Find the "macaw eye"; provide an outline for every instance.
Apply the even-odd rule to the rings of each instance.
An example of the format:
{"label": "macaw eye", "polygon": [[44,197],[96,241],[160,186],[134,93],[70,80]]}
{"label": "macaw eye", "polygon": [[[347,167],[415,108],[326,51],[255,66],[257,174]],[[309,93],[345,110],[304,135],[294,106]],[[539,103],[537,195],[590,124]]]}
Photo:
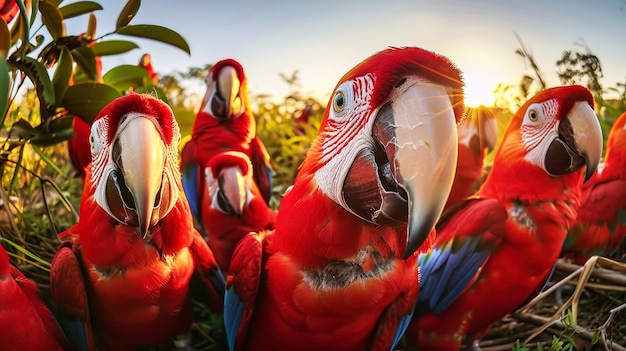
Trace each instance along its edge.
{"label": "macaw eye", "polygon": [[341,91],[339,91],[334,95],[333,100],[333,107],[334,111],[338,113],[343,111],[345,107],[346,102],[344,93]]}
{"label": "macaw eye", "polygon": [[103,134],[105,134],[105,130],[106,124],[104,119],[99,119],[94,121],[91,127],[91,132],[89,138],[90,145],[92,154],[98,154],[105,146]]}
{"label": "macaw eye", "polygon": [[524,120],[525,122],[523,123],[529,123],[527,124],[535,125],[543,123],[545,118],[543,110],[541,104],[537,103],[538,104],[533,104],[529,106],[526,112]]}

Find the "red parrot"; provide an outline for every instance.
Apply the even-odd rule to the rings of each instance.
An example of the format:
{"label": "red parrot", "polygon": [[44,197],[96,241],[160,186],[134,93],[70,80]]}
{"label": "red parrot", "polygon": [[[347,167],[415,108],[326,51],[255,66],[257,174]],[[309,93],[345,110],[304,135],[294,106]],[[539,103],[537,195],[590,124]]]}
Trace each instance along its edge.
{"label": "red parrot", "polygon": [[76,175],[84,181],[85,177],[85,168],[91,161],[91,155],[89,137],[91,130],[91,126],[82,119],[77,116],[75,116],[73,120],[73,128],[74,136],[70,139],[67,142],[68,153]]}
{"label": "red parrot", "polygon": [[[417,340],[417,350],[459,350],[463,341],[475,345],[493,323],[521,306],[541,289],[558,257],[568,229],[574,224],[580,201],[583,169],[586,165],[585,181],[593,174],[599,162],[602,151],[602,134],[598,120],[593,110],[593,95],[583,86],[564,86],[544,90],[526,102],[515,114],[506,131],[494,159],[492,168],[484,183],[471,199],[447,212],[437,225],[437,236],[430,250],[421,254],[418,260],[422,285],[413,321],[406,333],[407,338]],[[480,268],[471,273],[458,274],[458,270],[465,265],[464,260]],[[465,284],[459,285],[456,279],[463,279]]]}
{"label": "red parrot", "polygon": [[578,213],[576,224],[569,231],[563,247],[562,256],[570,259],[579,264],[584,264],[589,257],[596,255],[607,256],[613,253],[626,238],[626,111],[614,123],[609,133],[603,165],[598,170],[593,178],[582,186],[582,194],[581,207]]}
{"label": "red parrot", "polygon": [[483,176],[483,161],[485,156],[494,149],[496,144],[498,135],[496,119],[492,112],[487,107],[482,106],[475,108],[467,108],[465,117],[458,126],[458,153],[459,157],[453,186],[445,206],[443,211],[445,211],[471,194],[473,189],[476,184]]}
{"label": "red parrot", "polygon": [[143,67],[148,73],[151,78],[151,83],[154,85],[158,84],[159,78],[158,74],[154,71],[151,60],[151,55],[147,53],[146,53],[141,56],[141,57],[138,63],[138,67]]}
{"label": "red parrot", "polygon": [[11,22],[12,20],[18,13],[20,11],[17,2],[14,0],[0,0],[0,18],[2,18],[7,24]]}
{"label": "red parrot", "polygon": [[11,264],[4,248],[0,244],[0,343],[2,350],[11,351],[31,350],[35,351],[54,350],[62,351],[68,348],[67,342],[51,312],[41,300],[35,282],[25,277],[19,269]]}
{"label": "red parrot", "polygon": [[224,314],[230,350],[391,350],[402,334],[415,304],[419,286],[415,251],[427,238],[440,214],[452,184],[457,156],[456,122],[460,119],[463,109],[462,83],[459,71],[446,58],[419,48],[387,48],[366,59],[348,72],[338,83],[326,108],[318,136],[309,150],[292,187],[285,195],[280,206],[274,230],[246,235],[235,249],[227,280]]}
{"label": "red parrot", "polygon": [[269,206],[271,187],[271,169],[269,155],[263,143],[256,135],[256,121],[249,102],[247,81],[242,65],[233,59],[226,59],[216,63],[210,70],[207,81],[207,91],[193,125],[191,138],[183,147],[181,164],[184,188],[193,213],[197,220],[201,224],[220,267],[225,271],[229,266],[231,256],[236,245],[243,236],[249,232],[273,228],[276,214]]}
{"label": "red parrot", "polygon": [[211,250],[194,227],[191,212],[183,191],[180,177],[178,159],[179,128],[171,110],[165,103],[147,94],[132,94],[115,99],[101,111],[92,124],[91,142],[92,162],[86,169],[85,182],[78,223],[59,235],[62,243],[52,262],[50,280],[52,296],[65,316],[79,318],[86,326],[86,342],[90,350],[132,350],[138,347],[165,343],[171,338],[188,332],[192,322],[192,310],[190,284],[193,275],[205,283],[206,289],[202,293],[214,309],[220,310],[222,305],[223,281]]}

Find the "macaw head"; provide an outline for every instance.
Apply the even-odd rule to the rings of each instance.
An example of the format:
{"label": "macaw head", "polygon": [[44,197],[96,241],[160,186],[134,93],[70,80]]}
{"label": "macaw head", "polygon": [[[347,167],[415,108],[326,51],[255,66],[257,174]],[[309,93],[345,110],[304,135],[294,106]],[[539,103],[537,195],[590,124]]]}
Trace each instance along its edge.
{"label": "macaw head", "polygon": [[144,53],[141,57],[138,63],[138,66],[144,68],[148,73],[151,79],[151,83],[153,84],[157,84],[159,79],[158,75],[154,70],[152,63],[151,56],[149,53]]}
{"label": "macaw head", "polygon": [[301,173],[312,175],[321,191],[333,201],[364,221],[381,226],[408,226],[404,258],[411,255],[428,235],[440,215],[452,185],[457,159],[457,124],[463,112],[463,85],[459,71],[446,58],[420,48],[409,47],[405,48],[389,48],[375,54],[359,64],[342,77],[333,92],[325,112],[319,132],[303,164]]}
{"label": "macaw head", "polygon": [[148,94],[132,94],[115,99],[103,109],[93,122],[90,137],[92,157],[90,183],[96,203],[106,211],[109,215],[120,223],[137,228],[137,232],[146,240],[150,240],[150,228],[155,225],[170,212],[178,199],[180,178],[178,164],[178,144],[180,140],[179,127],[169,106]]}
{"label": "macaw head", "polygon": [[207,92],[202,102],[200,111],[222,121],[228,121],[240,117],[249,106],[247,82],[242,65],[234,59],[226,59],[218,62],[211,67],[207,79]]}
{"label": "macaw head", "polygon": [[598,165],[602,154],[603,142],[602,133],[598,119],[593,109],[594,101],[591,92],[585,87],[574,85],[551,88],[540,92],[526,102],[513,117],[505,134],[498,154],[508,153],[517,149],[517,145],[521,145],[521,153],[525,161],[536,166],[551,176],[555,177],[573,173],[586,166],[585,175],[585,181],[593,175]]}
{"label": "macaw head", "polygon": [[459,143],[463,144],[472,151],[476,155],[484,156],[484,152],[488,153],[493,150],[497,142],[498,135],[497,122],[495,116],[487,107],[481,106],[475,108],[467,107],[465,117],[458,126],[458,131]]}
{"label": "macaw head", "polygon": [[219,210],[224,213],[236,216],[241,216],[245,206],[250,202],[252,195],[248,186],[248,180],[251,176],[252,165],[248,156],[244,153],[236,151],[227,151],[213,156],[207,163],[205,169],[205,176],[206,180],[212,200],[211,206]]}

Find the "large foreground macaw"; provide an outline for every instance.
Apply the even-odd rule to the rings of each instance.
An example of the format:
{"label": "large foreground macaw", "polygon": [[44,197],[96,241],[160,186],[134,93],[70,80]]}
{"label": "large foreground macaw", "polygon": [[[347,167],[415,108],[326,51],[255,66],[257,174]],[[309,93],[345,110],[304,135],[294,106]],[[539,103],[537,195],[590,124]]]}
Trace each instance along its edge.
{"label": "large foreground macaw", "polygon": [[582,186],[582,202],[577,218],[576,224],[570,230],[564,244],[562,256],[582,265],[590,257],[596,255],[607,256],[613,253],[626,238],[626,111],[614,123],[609,133],[603,165],[599,167],[596,175]]}
{"label": "large foreground macaw", "polygon": [[[64,316],[77,318],[86,324],[86,333],[82,337],[90,350],[130,350],[145,346],[165,343],[171,338],[188,332],[192,322],[192,309],[190,283],[194,274],[204,283],[203,297],[218,311],[223,303],[219,271],[211,251],[199,233],[194,229],[192,216],[181,185],[178,160],[179,129],[171,110],[166,104],[147,94],[131,94],[115,100],[105,107],[96,118],[92,126],[91,141],[92,163],[87,167],[78,223],[59,235],[62,243],[52,262],[50,280],[52,296]],[[71,341],[78,342],[74,335]]]}
{"label": "large foreground macaw", "polygon": [[11,264],[4,248],[0,244],[0,349],[8,351],[20,351],[24,350],[43,351],[60,351],[67,350],[68,345],[66,340],[48,307],[40,299],[38,289],[35,282],[25,277],[19,269]]}
{"label": "large foreground macaw", "polygon": [[486,155],[493,150],[497,142],[498,134],[496,119],[493,113],[486,106],[481,106],[474,108],[468,107],[465,114],[466,116],[461,122],[458,127],[458,162],[454,180],[450,194],[443,211],[445,211],[471,194],[478,181],[483,177],[483,162]]}
{"label": "large foreground macaw", "polygon": [[241,237],[250,232],[273,228],[276,214],[269,206],[271,187],[271,169],[269,155],[263,143],[256,135],[256,120],[249,103],[247,81],[242,64],[232,59],[225,59],[212,66],[207,79],[207,90],[199,111],[194,122],[191,139],[183,147],[181,164],[183,179],[183,185],[193,213],[206,235],[220,267],[224,270],[228,268],[232,254]]}
{"label": "large foreground macaw", "polygon": [[292,187],[282,199],[275,230],[249,234],[242,239],[233,256],[228,277],[224,311],[227,335],[231,350],[391,350],[406,326],[417,297],[419,282],[415,251],[427,239],[442,210],[451,186],[457,160],[457,137],[456,124],[463,112],[462,82],[459,71],[446,58],[419,48],[387,48],[364,60],[340,79],[327,106],[318,136],[311,146]]}
{"label": "large foreground macaw", "polygon": [[[589,90],[581,86],[565,86],[544,90],[527,101],[514,116],[509,125],[494,159],[492,169],[480,189],[462,205],[448,212],[437,225],[437,237],[430,251],[421,254],[418,261],[422,282],[419,299],[413,322],[406,334],[407,338],[417,342],[417,350],[459,350],[464,339],[470,344],[482,337],[492,324],[519,307],[541,289],[558,257],[568,229],[574,224],[580,201],[582,182],[592,176],[599,162],[602,151],[602,134],[598,120],[593,110],[593,98]],[[458,273],[468,264],[480,267],[475,274]],[[459,279],[467,283],[459,286]]]}

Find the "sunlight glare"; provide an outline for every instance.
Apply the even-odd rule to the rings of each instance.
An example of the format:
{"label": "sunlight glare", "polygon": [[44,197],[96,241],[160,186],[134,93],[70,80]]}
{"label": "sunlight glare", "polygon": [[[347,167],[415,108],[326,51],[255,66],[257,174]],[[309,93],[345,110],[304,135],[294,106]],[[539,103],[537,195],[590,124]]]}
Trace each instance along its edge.
{"label": "sunlight glare", "polygon": [[497,79],[479,72],[474,72],[470,71],[468,72],[464,72],[463,77],[465,84],[464,92],[465,96],[465,105],[469,107],[488,106],[494,106],[495,96],[494,91],[497,87],[499,83]]}

